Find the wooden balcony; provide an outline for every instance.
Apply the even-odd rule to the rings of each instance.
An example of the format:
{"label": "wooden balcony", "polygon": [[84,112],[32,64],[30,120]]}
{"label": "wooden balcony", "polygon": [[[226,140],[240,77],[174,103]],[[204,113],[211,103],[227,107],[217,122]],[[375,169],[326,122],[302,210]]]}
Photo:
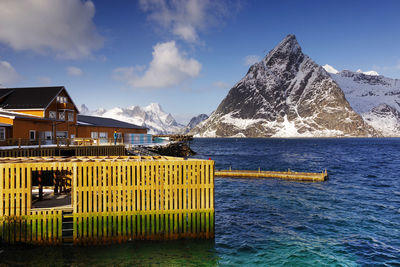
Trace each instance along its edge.
{"label": "wooden balcony", "polygon": [[74,105],[71,103],[57,103],[57,109],[60,110],[74,110]]}

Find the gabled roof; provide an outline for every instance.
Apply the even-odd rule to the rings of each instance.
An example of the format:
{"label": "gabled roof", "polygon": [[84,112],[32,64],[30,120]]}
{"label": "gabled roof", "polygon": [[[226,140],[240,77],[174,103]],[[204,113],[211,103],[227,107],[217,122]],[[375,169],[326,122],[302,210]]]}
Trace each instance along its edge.
{"label": "gabled roof", "polygon": [[137,125],[124,122],[117,120],[114,119],[101,117],[84,115],[78,115],[77,117],[78,125],[97,126],[109,127],[118,128],[139,129],[148,129],[145,127],[139,126]]}
{"label": "gabled roof", "polygon": [[65,88],[62,86],[57,86],[53,87],[34,87],[14,88],[0,89],[0,108],[9,109],[45,109],[56,96]]}

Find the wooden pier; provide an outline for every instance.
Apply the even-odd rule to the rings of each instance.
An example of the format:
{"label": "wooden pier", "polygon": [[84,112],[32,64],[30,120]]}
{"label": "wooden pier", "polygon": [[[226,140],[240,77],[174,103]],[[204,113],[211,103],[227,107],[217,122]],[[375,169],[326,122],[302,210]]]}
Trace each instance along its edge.
{"label": "wooden pier", "polygon": [[[108,157],[63,157],[0,158],[0,238],[4,241],[10,243],[59,244],[72,241],[76,244],[94,244],[118,242],[137,239],[164,240],[183,238],[214,238],[214,161],[191,159],[187,160],[170,157],[110,156]],[[69,194],[70,204],[48,208],[50,202],[32,205],[34,195],[43,191],[43,181],[52,176],[56,180],[66,180],[70,181],[65,192],[54,193],[56,200],[60,194]]]}
{"label": "wooden pier", "polygon": [[326,181],[328,177],[327,169],[320,173],[316,173],[294,172],[289,170],[286,172],[269,171],[255,170],[257,171],[249,170],[220,170],[215,172],[215,177],[221,177],[244,178],[275,178],[291,180],[304,181],[319,182]]}

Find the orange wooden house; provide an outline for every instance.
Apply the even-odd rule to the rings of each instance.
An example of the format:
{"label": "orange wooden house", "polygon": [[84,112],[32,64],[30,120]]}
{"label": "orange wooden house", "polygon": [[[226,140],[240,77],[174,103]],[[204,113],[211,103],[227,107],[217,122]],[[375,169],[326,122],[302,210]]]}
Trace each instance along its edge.
{"label": "orange wooden house", "polygon": [[[112,138],[114,130],[121,134],[147,134],[147,128],[111,119],[89,116],[84,116],[78,115],[79,111],[63,85],[55,87],[40,87],[10,88],[0,89],[0,144],[5,143],[7,139],[20,139],[34,141],[39,139],[51,144],[56,138]],[[82,121],[80,122],[78,117],[82,117]]]}

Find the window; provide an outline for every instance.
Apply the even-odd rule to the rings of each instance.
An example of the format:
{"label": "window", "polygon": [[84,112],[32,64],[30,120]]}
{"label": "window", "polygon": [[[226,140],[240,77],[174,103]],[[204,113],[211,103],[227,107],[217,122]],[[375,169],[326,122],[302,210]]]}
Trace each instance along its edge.
{"label": "window", "polygon": [[30,130],[29,133],[29,138],[31,141],[36,139],[36,131],[34,130]]}
{"label": "window", "polygon": [[108,137],[108,133],[106,132],[100,132],[99,134],[99,138],[102,139],[107,139]]}
{"label": "window", "polygon": [[57,96],[57,102],[60,103],[67,103],[67,97],[61,96]]}
{"label": "window", "polygon": [[68,132],[64,131],[57,131],[56,133],[56,137],[59,138],[67,138],[68,136]]}
{"label": "window", "polygon": [[98,137],[98,132],[91,132],[91,138],[93,139],[97,139]]}
{"label": "window", "polygon": [[65,120],[65,112],[59,112],[59,120]]}
{"label": "window", "polygon": [[49,118],[54,119],[56,119],[57,115],[57,112],[55,111],[49,111]]}
{"label": "window", "polygon": [[45,134],[45,139],[48,140],[52,140],[52,132],[50,131],[46,131]]}
{"label": "window", "polygon": [[74,113],[73,112],[69,112],[68,115],[68,121],[73,122],[74,120]]}
{"label": "window", "polygon": [[0,140],[5,140],[5,128],[4,127],[0,127]]}

